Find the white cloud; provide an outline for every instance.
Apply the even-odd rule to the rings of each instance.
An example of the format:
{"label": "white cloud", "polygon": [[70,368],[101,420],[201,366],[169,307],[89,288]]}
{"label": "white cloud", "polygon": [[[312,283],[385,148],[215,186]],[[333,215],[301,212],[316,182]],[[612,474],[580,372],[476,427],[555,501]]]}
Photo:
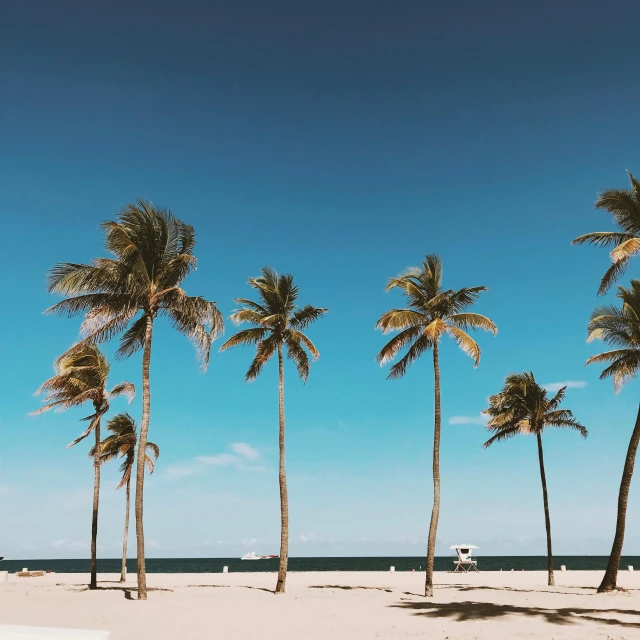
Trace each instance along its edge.
{"label": "white cloud", "polygon": [[145,539],[145,547],[151,549],[161,549],[162,545],[157,541],[153,539]]}
{"label": "white cloud", "polygon": [[311,534],[300,534],[299,536],[299,540],[303,543],[316,540],[316,537],[314,533],[309,533]]}
{"label": "white cloud", "polygon": [[238,457],[231,454],[225,453],[211,456],[199,456],[194,459],[198,461],[207,464],[217,466],[230,466],[238,461]]}
{"label": "white cloud", "polygon": [[587,386],[587,382],[583,381],[567,380],[568,381],[548,383],[542,385],[546,390],[551,392],[555,392],[559,391],[562,387],[573,388],[583,388]]}
{"label": "white cloud", "polygon": [[228,467],[241,471],[262,472],[268,469],[262,462],[259,450],[246,443],[238,442],[230,444],[230,448],[234,453],[225,452],[208,456],[197,456],[191,460],[177,463],[168,467],[165,472],[165,477],[174,479],[203,473],[207,466]]}
{"label": "white cloud", "polygon": [[488,417],[481,414],[477,416],[454,416],[448,419],[448,423],[451,425],[479,425],[484,426],[488,421]]}
{"label": "white cloud", "polygon": [[239,442],[237,443],[233,443],[229,446],[235,453],[249,460],[256,460],[260,458],[260,454],[258,450],[252,447],[246,443]]}

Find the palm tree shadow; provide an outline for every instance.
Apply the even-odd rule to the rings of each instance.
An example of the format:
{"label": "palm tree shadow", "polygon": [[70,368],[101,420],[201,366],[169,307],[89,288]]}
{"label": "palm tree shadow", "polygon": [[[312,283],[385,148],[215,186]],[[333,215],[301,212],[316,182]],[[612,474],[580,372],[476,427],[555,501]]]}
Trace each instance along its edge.
{"label": "palm tree shadow", "polygon": [[[521,615],[528,618],[541,618],[550,624],[563,625],[587,622],[617,626],[625,628],[640,628],[640,612],[632,610],[620,609],[587,609],[568,607],[553,609],[548,609],[537,607],[526,607],[484,602],[467,601],[451,603],[419,602],[401,602],[390,607],[411,611],[416,615],[434,618],[449,618],[459,622],[496,619],[509,615]],[[600,614],[636,616],[636,621],[630,622],[625,622],[615,617],[599,617]]]}
{"label": "palm tree shadow", "polygon": [[308,587],[311,589],[329,589],[352,590],[377,590],[386,592],[391,594],[392,589],[385,588],[381,587],[359,586],[337,585],[313,585]]}
{"label": "palm tree shadow", "polygon": [[[137,587],[129,586],[99,586],[95,589],[96,591],[105,590],[122,591],[126,600],[133,600],[132,592],[137,592]],[[89,585],[81,583],[82,584],[72,584],[58,583],[57,586],[68,587],[67,591],[73,591],[78,593],[88,591],[90,590]],[[173,589],[165,588],[155,587],[153,588],[148,588],[147,591],[156,591],[173,592]]]}
{"label": "palm tree shadow", "polygon": [[189,588],[242,588],[258,590],[263,591],[269,593],[273,593],[273,590],[271,589],[260,587],[245,585],[233,585],[211,584],[192,584],[186,586]]}

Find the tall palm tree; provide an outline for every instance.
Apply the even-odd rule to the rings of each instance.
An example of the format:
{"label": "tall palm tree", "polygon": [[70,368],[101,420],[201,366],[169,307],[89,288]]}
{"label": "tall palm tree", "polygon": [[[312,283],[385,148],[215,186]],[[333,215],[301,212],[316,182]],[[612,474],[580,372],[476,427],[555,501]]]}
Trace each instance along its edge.
{"label": "tall palm tree", "polygon": [[[100,428],[102,416],[110,409],[110,399],[120,395],[125,395],[131,403],[135,392],[133,384],[124,381],[108,391],[107,384],[110,368],[106,358],[94,344],[78,343],[57,358],[54,364],[55,375],[43,383],[36,393],[46,393],[45,405],[33,414],[38,414],[52,409],[63,410],[89,402],[93,404],[94,413],[84,418],[89,424],[86,430],[67,447],[76,445],[93,432],[97,446],[100,442]],[[94,471],[94,483],[92,517],[90,589],[97,589],[97,562],[96,557],[100,479],[100,461],[94,445],[92,452]]]}
{"label": "tall palm tree", "polygon": [[542,444],[542,433],[548,427],[569,428],[577,430],[585,439],[588,434],[587,429],[575,420],[571,411],[558,408],[565,397],[566,387],[562,387],[552,398],[548,397],[547,390],[538,384],[530,371],[507,376],[502,390],[489,398],[489,407],[483,412],[490,417],[487,427],[494,435],[482,445],[486,448],[495,443],[522,434],[536,435],[543,496],[547,544],[548,568],[548,585],[554,585],[553,561],[547,487]]}
{"label": "tall palm tree", "polygon": [[[599,339],[615,349],[590,357],[585,364],[609,363],[607,367],[601,372],[600,379],[612,378],[616,394],[628,382],[636,376],[640,368],[640,280],[632,280],[629,290],[619,286],[617,296],[622,302],[621,307],[609,305],[596,308],[592,313],[588,327],[588,342]],[[617,587],[617,576],[624,540],[628,496],[634,468],[636,454],[640,440],[640,406],[629,444],[619,490],[616,529],[613,544],[606,571],[597,592],[614,591]]]}
{"label": "tall palm tree", "polygon": [[495,325],[488,317],[464,311],[487,289],[481,286],[456,290],[443,290],[442,285],[442,264],[438,255],[428,255],[419,267],[412,268],[400,276],[390,279],[386,290],[401,289],[408,303],[408,308],[393,309],[383,314],[375,326],[385,333],[400,331],[380,351],[376,359],[382,365],[394,359],[403,348],[407,347],[406,354],[391,367],[388,378],[401,378],[411,364],[426,351],[432,349],[435,381],[433,467],[434,501],[429,532],[426,566],[425,597],[433,596],[433,572],[435,545],[440,504],[440,471],[439,462],[441,423],[440,375],[438,350],[440,339],[447,334],[457,343],[461,350],[473,358],[475,367],[479,364],[481,351],[478,345],[466,332],[469,328],[491,331],[494,335],[498,332]]}
{"label": "tall palm tree", "polygon": [[279,481],[281,508],[281,541],[278,576],[275,594],[284,593],[288,561],[288,499],[285,466],[285,425],[283,352],[286,348],[287,355],[294,363],[301,379],[306,383],[310,370],[308,351],[315,361],[320,355],[313,343],[303,332],[310,324],[324,315],[328,310],[308,305],[299,308],[296,303],[299,291],[290,274],[280,275],[270,267],[264,267],[260,278],[249,278],[249,284],[257,291],[260,302],[239,298],[234,299],[241,307],[229,317],[235,324],[248,323],[254,327],[240,331],[222,345],[220,351],[240,345],[256,345],[256,354],[246,374],[246,381],[252,381],[256,379],[264,366],[277,351],[278,358],[279,383],[278,388],[279,410]]}
{"label": "tall palm tree", "polygon": [[215,304],[200,297],[188,296],[181,287],[182,280],[197,266],[194,254],[195,234],[192,227],[177,219],[169,211],[142,200],[124,207],[115,221],[103,222],[106,249],[113,254],[113,258],[97,258],[89,264],[61,263],[53,267],[49,274],[48,290],[67,297],[47,311],[68,316],[85,314],[81,329],[86,343],[100,343],[122,333],[117,357],[126,358],[142,349],[143,408],[136,467],[135,513],[137,537],[138,599],[147,598],[143,521],[143,495],[145,456],[150,416],[150,365],[154,324],[157,316],[166,316],[174,327],[189,338],[196,348],[206,369],[212,342],[223,330],[223,320]]}
{"label": "tall palm tree", "polygon": [[[95,456],[97,451],[101,465],[118,457],[123,459],[120,469],[122,473],[122,479],[116,489],[126,486],[126,501],[123,546],[122,564],[120,582],[125,582],[127,569],[126,565],[130,504],[130,489],[131,473],[134,465],[137,440],[137,428],[134,420],[127,412],[115,416],[108,421],[107,427],[112,434],[99,443],[99,449],[95,444],[88,455]],[[146,442],[147,452],[145,460],[149,473],[153,473],[156,459],[160,456],[159,446],[151,442]]]}
{"label": "tall palm tree", "polygon": [[631,188],[627,190],[621,189],[607,189],[600,194],[596,202],[596,208],[603,209],[610,213],[620,230],[616,232],[595,232],[582,235],[574,240],[572,244],[593,244],[597,246],[614,246],[610,254],[612,264],[603,277],[598,292],[601,295],[605,294],[611,286],[627,269],[630,259],[640,252],[640,182],[628,171]]}

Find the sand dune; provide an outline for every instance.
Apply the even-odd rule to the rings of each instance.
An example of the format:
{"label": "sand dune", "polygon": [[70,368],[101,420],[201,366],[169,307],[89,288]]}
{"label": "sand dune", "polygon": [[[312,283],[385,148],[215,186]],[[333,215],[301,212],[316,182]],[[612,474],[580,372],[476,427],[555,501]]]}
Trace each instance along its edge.
{"label": "sand dune", "polygon": [[164,638],[204,639],[213,637],[234,639],[397,638],[422,637],[456,640],[532,638],[557,639],[607,638],[613,640],[640,638],[640,573],[621,572],[619,584],[628,591],[599,595],[594,592],[603,572],[569,572],[556,574],[557,587],[547,587],[545,572],[486,572],[475,574],[436,573],[436,596],[430,601],[421,596],[424,574],[367,572],[313,572],[289,574],[286,595],[276,597],[268,591],[275,586],[275,573],[201,574],[148,574],[150,593],[147,602],[135,602],[135,575],[124,586],[117,583],[118,575],[100,574],[100,591],[89,592],[87,574],[51,574],[37,578],[19,578],[11,574],[7,583],[0,583],[0,623],[109,630],[113,640]]}

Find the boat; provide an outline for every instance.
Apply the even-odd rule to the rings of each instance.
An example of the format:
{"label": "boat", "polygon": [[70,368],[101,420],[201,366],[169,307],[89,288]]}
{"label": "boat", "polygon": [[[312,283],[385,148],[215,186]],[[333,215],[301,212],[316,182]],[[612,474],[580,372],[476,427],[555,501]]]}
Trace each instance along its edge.
{"label": "boat", "polygon": [[279,558],[279,556],[277,555],[270,555],[262,556],[256,555],[253,551],[249,553],[248,553],[241,557],[241,560],[257,560],[272,559]]}

